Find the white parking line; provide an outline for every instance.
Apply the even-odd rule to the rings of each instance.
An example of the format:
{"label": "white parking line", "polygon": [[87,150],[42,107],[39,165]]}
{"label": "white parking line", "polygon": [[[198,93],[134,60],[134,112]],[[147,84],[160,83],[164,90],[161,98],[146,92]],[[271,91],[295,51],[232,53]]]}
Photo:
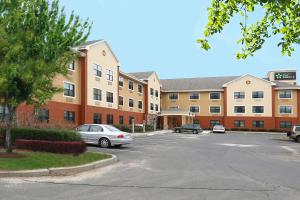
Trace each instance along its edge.
{"label": "white parking line", "polygon": [[290,147],[286,146],[282,146],[280,147],[290,152],[295,155],[299,154],[298,153],[297,150],[294,149]]}
{"label": "white parking line", "polygon": [[220,143],[222,144],[217,144],[219,145],[233,147],[254,147],[258,145],[253,145],[239,144],[224,143]]}

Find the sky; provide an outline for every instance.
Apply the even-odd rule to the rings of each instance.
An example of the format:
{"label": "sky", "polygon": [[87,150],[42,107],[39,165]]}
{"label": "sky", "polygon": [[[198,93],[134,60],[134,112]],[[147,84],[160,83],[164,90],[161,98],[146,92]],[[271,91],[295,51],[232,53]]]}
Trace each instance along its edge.
{"label": "sky", "polygon": [[[126,72],[149,71],[156,71],[160,78],[197,77],[208,77],[250,74],[262,77],[266,77],[267,72],[271,70],[286,69],[300,69],[300,49],[298,44],[292,57],[282,56],[280,50],[277,46],[279,38],[274,38],[268,39],[263,48],[256,53],[254,57],[250,57],[245,60],[237,60],[235,55],[240,48],[236,42],[240,37],[240,32],[239,17],[235,17],[224,29],[222,33],[214,36],[209,40],[212,47],[210,51],[203,51],[196,42],[197,38],[202,37],[205,25],[207,21],[207,9],[210,4],[210,0],[99,0],[60,0],[61,4],[65,7],[67,13],[73,11],[83,19],[89,18],[93,25],[89,40],[100,39],[104,39],[108,42],[120,61],[122,71]],[[259,19],[263,14],[260,12],[251,16],[251,20]]]}

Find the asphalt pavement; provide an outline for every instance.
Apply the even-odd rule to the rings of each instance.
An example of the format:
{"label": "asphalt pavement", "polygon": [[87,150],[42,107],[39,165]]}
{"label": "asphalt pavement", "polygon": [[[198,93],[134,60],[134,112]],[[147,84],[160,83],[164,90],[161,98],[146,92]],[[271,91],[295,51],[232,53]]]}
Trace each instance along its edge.
{"label": "asphalt pavement", "polygon": [[107,167],[69,177],[20,178],[0,179],[0,200],[36,200],[45,199],[100,200],[118,200],[122,199],[129,200],[203,200],[258,200],[283,200],[300,200],[300,144],[287,139],[284,135],[274,134],[212,134],[200,135],[167,133],[169,134],[142,136],[135,138],[134,143],[121,148],[101,149],[91,145],[88,150],[105,152],[117,155],[121,162]]}

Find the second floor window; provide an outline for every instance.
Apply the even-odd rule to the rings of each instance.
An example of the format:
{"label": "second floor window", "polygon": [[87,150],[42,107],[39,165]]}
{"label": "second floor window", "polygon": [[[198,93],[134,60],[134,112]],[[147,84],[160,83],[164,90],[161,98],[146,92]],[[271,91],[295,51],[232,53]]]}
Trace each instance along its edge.
{"label": "second floor window", "polygon": [[102,99],[102,93],[100,89],[94,88],[93,91],[93,96],[94,100],[101,101]]}
{"label": "second floor window", "polygon": [[210,92],[210,99],[215,100],[219,100],[220,98],[220,92]]}
{"label": "second floor window", "polygon": [[152,88],[150,88],[150,95],[153,96],[154,96],[154,89]]}
{"label": "second floor window", "polygon": [[109,103],[113,103],[113,93],[109,92],[107,92],[106,97],[107,102]]}
{"label": "second floor window", "polygon": [[73,70],[74,72],[75,68],[75,61],[73,60],[68,66],[69,71],[70,70]]}
{"label": "second floor window", "polygon": [[279,98],[284,99],[291,99],[292,95],[292,91],[290,90],[283,90],[279,91]]}
{"label": "second floor window", "polygon": [[191,106],[190,108],[190,112],[197,113],[199,113],[200,109],[199,106]]}
{"label": "second floor window", "polygon": [[95,76],[100,77],[102,76],[102,72],[100,71],[102,71],[102,67],[100,65],[96,64],[94,64],[93,72]]}
{"label": "second floor window", "polygon": [[179,97],[178,93],[170,93],[169,96],[169,100],[178,100],[178,95]]}
{"label": "second floor window", "polygon": [[150,105],[150,110],[153,111],[154,109],[154,104],[152,102]]}
{"label": "second floor window", "polygon": [[155,106],[155,111],[159,111],[159,107],[157,103]]}
{"label": "second floor window", "polygon": [[133,92],[134,88],[134,82],[133,81],[129,81],[129,90],[132,90]]}
{"label": "second floor window", "polygon": [[234,92],[234,99],[244,99],[245,97],[245,92]]}
{"label": "second floor window", "polygon": [[64,82],[64,95],[67,96],[71,97],[75,97],[75,85],[70,83]]}
{"label": "second floor window", "polygon": [[234,112],[237,113],[245,113],[245,106],[234,106]]}
{"label": "second floor window", "polygon": [[292,112],[292,106],[280,106],[280,113],[283,114],[291,114]]}
{"label": "second floor window", "polygon": [[198,100],[199,98],[199,93],[190,93],[190,99],[193,100]]}
{"label": "second floor window", "polygon": [[141,109],[143,108],[143,105],[142,101],[138,101],[138,108]]}
{"label": "second floor window", "polygon": [[220,109],[221,111],[220,106],[211,106],[210,109],[210,113],[220,113]]}
{"label": "second floor window", "polygon": [[264,106],[253,106],[252,108],[252,112],[255,113],[264,113]]}
{"label": "second floor window", "polygon": [[159,97],[159,93],[158,90],[155,90],[155,97]]}
{"label": "second floor window", "polygon": [[262,91],[253,91],[252,94],[252,98],[264,98],[264,92]]}
{"label": "second floor window", "polygon": [[107,70],[107,80],[112,81],[113,81],[113,71],[111,70]]}
{"label": "second floor window", "polygon": [[133,99],[129,99],[129,107],[132,108],[134,107],[134,100]]}
{"label": "second floor window", "polygon": [[124,97],[120,96],[119,97],[119,105],[122,106],[124,105]]}
{"label": "second floor window", "polygon": [[138,86],[138,92],[141,93],[143,92],[143,87],[140,83]]}
{"label": "second floor window", "polygon": [[123,87],[124,85],[124,78],[120,76],[119,79],[119,86]]}

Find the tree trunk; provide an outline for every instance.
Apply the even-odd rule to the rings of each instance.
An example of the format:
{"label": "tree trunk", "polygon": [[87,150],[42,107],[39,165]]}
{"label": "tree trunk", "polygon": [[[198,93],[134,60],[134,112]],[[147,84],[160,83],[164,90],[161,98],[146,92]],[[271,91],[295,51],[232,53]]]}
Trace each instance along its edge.
{"label": "tree trunk", "polygon": [[11,130],[14,124],[14,122],[16,114],[16,109],[15,107],[7,106],[8,108],[9,113],[8,115],[6,126],[6,153],[12,153],[12,149],[11,136]]}

